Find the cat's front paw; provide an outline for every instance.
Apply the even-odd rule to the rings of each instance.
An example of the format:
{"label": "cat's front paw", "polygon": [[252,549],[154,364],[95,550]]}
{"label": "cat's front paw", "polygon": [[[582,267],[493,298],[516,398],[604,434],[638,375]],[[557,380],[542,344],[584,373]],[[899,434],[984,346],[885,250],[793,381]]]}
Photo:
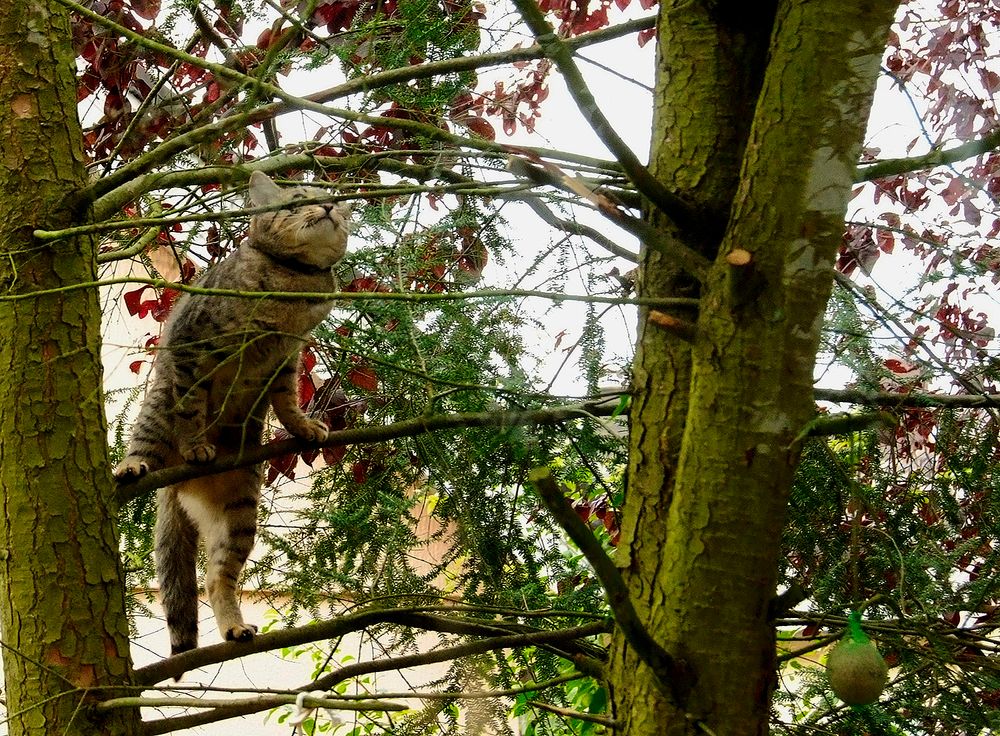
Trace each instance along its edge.
{"label": "cat's front paw", "polygon": [[194,443],[184,445],[181,449],[182,458],[189,463],[207,463],[213,460],[216,456],[216,449],[214,445],[204,442]]}
{"label": "cat's front paw", "polygon": [[241,623],[233,626],[226,630],[225,637],[226,641],[247,642],[252,641],[258,630],[257,625]]}
{"label": "cat's front paw", "polygon": [[134,455],[130,455],[125,458],[113,469],[112,473],[115,478],[119,480],[130,480],[137,479],[150,471],[150,466],[147,460],[140,456]]}
{"label": "cat's front paw", "polygon": [[293,435],[309,442],[322,442],[326,440],[329,433],[327,426],[321,420],[305,418],[293,427],[288,428]]}

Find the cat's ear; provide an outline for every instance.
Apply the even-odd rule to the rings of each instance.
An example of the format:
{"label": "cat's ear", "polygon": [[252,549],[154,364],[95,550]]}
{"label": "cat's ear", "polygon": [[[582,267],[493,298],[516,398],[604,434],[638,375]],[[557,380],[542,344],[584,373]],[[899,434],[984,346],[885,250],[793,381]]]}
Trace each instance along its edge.
{"label": "cat's ear", "polygon": [[266,206],[274,204],[282,199],[282,190],[267,175],[260,171],[252,171],[249,181],[249,198],[252,205],[259,207]]}

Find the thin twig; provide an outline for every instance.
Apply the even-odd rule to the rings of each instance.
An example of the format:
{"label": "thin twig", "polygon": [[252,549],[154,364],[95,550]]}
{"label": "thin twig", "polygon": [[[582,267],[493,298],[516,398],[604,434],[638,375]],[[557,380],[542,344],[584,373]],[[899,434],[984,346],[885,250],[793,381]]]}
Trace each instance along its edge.
{"label": "thin twig", "polygon": [[960,408],[1000,408],[1000,394],[938,394],[914,391],[898,392],[900,393],[871,391],[860,389],[843,389],[815,388],[813,393],[816,400],[895,408],[926,408],[937,407]]}
{"label": "thin twig", "polygon": [[[536,46],[505,52],[426,63],[366,76],[299,98],[289,95],[273,85],[264,84],[257,78],[217,65],[220,75],[259,88],[280,98],[279,102],[269,103],[247,113],[230,115],[159,144],[155,148],[121,167],[113,174],[99,180],[78,195],[81,202],[99,202],[95,210],[106,216],[134,198],[135,179],[201,142],[214,139],[227,133],[296,109],[316,109],[325,114],[337,115],[338,109],[324,107],[319,104],[383,86],[445,74],[545,56],[543,50]],[[652,26],[656,18],[651,16],[579,36],[571,44],[575,48],[608,40]],[[458,141],[460,145],[503,153],[505,149],[502,145],[479,139],[450,136],[449,140]],[[148,39],[93,13],[94,21],[111,27],[141,45],[152,47]],[[396,128],[397,120],[354,116],[346,118]],[[188,60],[189,55],[158,43],[157,50],[174,58]],[[58,1],[84,14],[91,13],[70,0]],[[203,68],[210,68],[201,58],[195,57],[189,62]],[[444,133],[433,126],[423,126],[424,134]]]}
{"label": "thin twig", "polygon": [[[675,233],[675,228],[669,226],[658,228],[641,218],[632,216],[617,206],[597,207],[598,212],[620,227],[635,235],[650,249],[658,250],[700,281],[704,281],[706,273],[711,264],[707,258],[685,244]],[[534,164],[527,160],[512,156],[507,166],[515,173],[539,184],[547,184],[579,196],[579,192],[560,177],[540,166]]]}
{"label": "thin twig", "polygon": [[569,709],[556,706],[542,702],[533,700],[528,702],[529,705],[561,716],[575,719],[598,724],[612,729],[619,728],[620,724],[614,719],[609,717],[597,714],[585,713]]}
{"label": "thin twig", "polygon": [[359,301],[389,301],[420,304],[476,299],[543,298],[559,303],[564,301],[661,307],[696,307],[699,300],[688,298],[628,297],[561,293],[533,290],[487,290],[442,292],[266,292],[243,290],[210,288],[153,278],[128,276],[95,281],[81,282],[60,287],[13,294],[0,295],[0,302],[12,302],[81,290],[127,284],[144,285],[186,293],[237,298],[252,299],[341,301],[349,303]]}
{"label": "thin twig", "polygon": [[[298,695],[270,694],[252,698],[214,699],[187,697],[125,697],[115,698],[100,702],[94,706],[96,711],[103,712],[124,708],[157,707],[177,707],[214,709],[245,706],[258,707],[262,710],[289,704],[297,704]],[[396,711],[407,710],[409,706],[401,704],[369,699],[354,701],[341,699],[309,697],[304,698],[303,707],[316,708],[320,707],[332,710],[355,711]]]}
{"label": "thin twig", "polygon": [[[147,229],[135,242],[128,246],[120,249],[97,254],[96,261],[100,264],[131,258],[144,253],[160,234],[162,227],[154,226]],[[154,215],[158,215],[163,211],[158,202],[151,206]]]}

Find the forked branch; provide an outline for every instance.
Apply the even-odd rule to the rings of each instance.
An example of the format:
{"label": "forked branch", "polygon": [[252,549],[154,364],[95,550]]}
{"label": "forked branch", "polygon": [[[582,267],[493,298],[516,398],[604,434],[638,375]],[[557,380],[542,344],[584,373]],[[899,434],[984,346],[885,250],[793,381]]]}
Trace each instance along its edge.
{"label": "forked branch", "polygon": [[638,191],[646,197],[680,229],[689,233],[699,231],[702,227],[691,207],[657,180],[618,134],[613,126],[600,109],[583,76],[573,59],[573,50],[564,40],[560,39],[547,21],[535,0],[512,0],[546,56],[553,61],[565,80],[569,92],[581,113],[604,144],[608,147]]}

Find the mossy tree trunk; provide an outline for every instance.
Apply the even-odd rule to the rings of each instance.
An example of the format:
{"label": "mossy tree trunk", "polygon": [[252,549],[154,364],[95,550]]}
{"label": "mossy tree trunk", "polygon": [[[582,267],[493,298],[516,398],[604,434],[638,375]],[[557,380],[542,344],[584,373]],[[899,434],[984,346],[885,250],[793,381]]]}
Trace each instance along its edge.
{"label": "mossy tree trunk", "polygon": [[118,711],[114,717],[99,719],[90,711],[92,698],[109,692],[87,693],[87,689],[129,683],[131,675],[127,624],[101,393],[100,313],[96,288],[82,288],[32,296],[33,292],[61,289],[96,279],[94,243],[88,239],[39,244],[31,237],[35,228],[55,229],[81,223],[81,212],[72,206],[73,194],[86,184],[76,106],[75,61],[67,12],[58,4],[34,0],[14,0],[0,4],[0,216],[0,295],[22,299],[0,302],[0,612],[9,733],[14,734],[132,734],[139,730],[136,711]]}
{"label": "mossy tree trunk", "polygon": [[[618,561],[640,615],[657,641],[691,670],[683,703],[658,691],[650,673],[621,640],[616,640],[609,669],[613,705],[625,736],[656,734],[766,734],[775,670],[775,643],[767,612],[775,591],[780,539],[788,491],[799,456],[800,435],[813,415],[812,379],[822,317],[832,284],[832,270],[875,81],[895,3],[886,1],[780,0],[775,7],[738,10],[738,3],[664,1],[660,6],[658,73],[651,165],[659,179],[689,199],[705,217],[700,230],[679,237],[714,261],[707,278],[699,287],[679,272],[660,254],[644,251],[639,282],[644,296],[675,296],[695,292],[702,298],[694,341],[689,344],[647,322],[643,311],[636,362],[629,476]],[[750,253],[748,265],[732,265],[728,259],[733,250]]]}

